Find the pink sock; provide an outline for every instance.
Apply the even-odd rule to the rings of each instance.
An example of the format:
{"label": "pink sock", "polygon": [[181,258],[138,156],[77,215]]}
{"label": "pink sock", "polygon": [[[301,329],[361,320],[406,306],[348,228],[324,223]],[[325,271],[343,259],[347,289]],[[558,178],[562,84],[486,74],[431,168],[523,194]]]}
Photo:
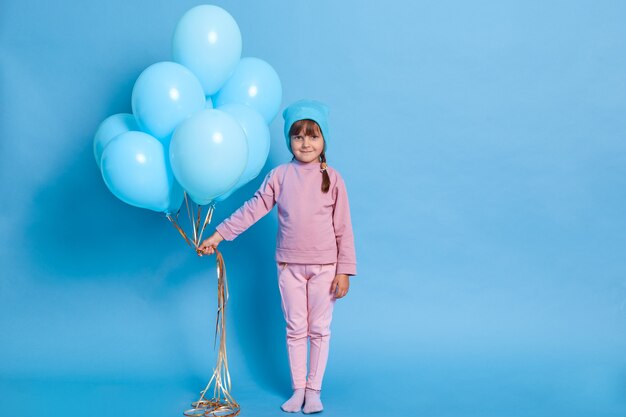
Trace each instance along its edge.
{"label": "pink sock", "polygon": [[320,398],[320,391],[315,390],[307,388],[305,394],[305,402],[303,410],[302,410],[304,414],[309,414],[321,412],[323,409],[323,405]]}
{"label": "pink sock", "polygon": [[305,389],[301,388],[299,389],[295,389],[292,396],[286,401],[282,404],[281,409],[286,412],[299,412],[301,411],[305,396]]}

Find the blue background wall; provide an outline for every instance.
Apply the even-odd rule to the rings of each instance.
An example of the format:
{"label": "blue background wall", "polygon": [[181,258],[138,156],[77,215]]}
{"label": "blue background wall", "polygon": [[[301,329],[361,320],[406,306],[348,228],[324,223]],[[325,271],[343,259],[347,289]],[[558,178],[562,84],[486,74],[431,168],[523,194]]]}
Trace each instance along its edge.
{"label": "blue background wall", "polygon": [[[329,163],[342,173],[349,188],[359,264],[350,293],[335,309],[331,356],[324,391],[326,415],[515,416],[620,416],[626,414],[626,33],[626,4],[615,1],[493,1],[385,2],[383,7],[355,1],[218,1],[238,22],[244,39],[243,55],[263,58],[276,68],[284,87],[283,106],[304,96],[323,100],[332,107]],[[214,360],[212,333],[216,302],[213,261],[195,256],[161,215],[124,205],[107,191],[92,155],[92,137],[105,116],[130,110],[131,89],[140,71],[156,61],[170,60],[170,39],[177,20],[197,2],[3,0],[0,18],[0,248],[0,415],[61,416],[88,410],[93,415],[179,415],[207,382]],[[246,416],[282,415],[277,407],[290,392],[283,326],[273,260],[276,218],[273,212],[233,243],[223,245],[231,286],[228,347],[235,394]],[[218,207],[215,222],[222,220],[254,192],[266,170],[288,160],[278,117],[272,124],[272,151],[261,176]]]}

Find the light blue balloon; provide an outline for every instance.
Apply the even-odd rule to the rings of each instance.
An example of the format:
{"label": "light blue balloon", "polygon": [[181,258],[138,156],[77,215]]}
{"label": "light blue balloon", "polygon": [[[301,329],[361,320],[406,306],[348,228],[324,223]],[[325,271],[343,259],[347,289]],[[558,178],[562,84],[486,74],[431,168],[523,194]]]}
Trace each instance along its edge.
{"label": "light blue balloon", "polygon": [[182,123],[175,131],[170,144],[170,159],[173,172],[178,181],[196,203],[202,205],[208,204],[216,197],[224,193],[237,183],[246,166],[248,147],[244,131],[233,117],[223,111],[214,109],[205,109],[193,115]]}
{"label": "light blue balloon", "polygon": [[241,104],[225,104],[218,109],[228,113],[234,117],[243,129],[246,135],[248,146],[248,161],[241,177],[233,187],[213,200],[216,203],[222,202],[227,199],[236,191],[245,185],[257,176],[265,164],[270,150],[270,133],[269,128],[260,113],[249,106]]}
{"label": "light blue balloon", "polygon": [[270,131],[268,126],[259,112],[248,106],[234,103],[224,105],[218,108],[234,117],[236,121],[240,124],[246,135],[248,147],[248,158],[246,167],[238,183],[239,187],[243,185],[256,177],[262,169],[266,162],[270,148]]}
{"label": "light blue balloon", "polygon": [[169,203],[167,208],[163,212],[167,214],[177,214],[179,211],[184,200],[184,191],[180,185],[176,180],[173,175],[167,152],[165,152],[166,163],[168,175],[168,179],[170,175],[173,182],[170,190],[169,197]]}
{"label": "light blue balloon", "polygon": [[141,73],[134,86],[132,93],[132,105],[133,113],[141,130],[159,139],[165,138],[172,133],[178,124],[194,113],[204,108],[205,104],[205,96],[199,81],[190,70],[177,63],[171,62],[160,62],[150,66]]}
{"label": "light blue balloon", "polygon": [[222,202],[231,196],[239,187],[235,186],[233,187],[225,193],[220,195],[220,196],[214,198],[213,201],[214,203],[218,203]]}
{"label": "light blue balloon", "polygon": [[120,113],[107,117],[98,127],[95,134],[93,143],[94,155],[99,168],[100,167],[103,150],[113,138],[122,133],[130,131],[138,131],[140,130],[133,115],[126,113]]}
{"label": "light blue balloon", "polygon": [[199,79],[206,95],[211,95],[218,91],[221,87],[232,74],[241,57],[242,39],[239,27],[233,17],[222,8],[212,5],[199,5],[186,12],[176,26],[173,37],[173,54],[174,60],[190,69]]}
{"label": "light blue balloon", "polygon": [[121,200],[131,205],[160,212],[175,212],[182,203],[183,197],[183,191],[174,178],[168,163],[162,143],[155,138],[143,132],[129,131],[116,136],[103,151],[101,163],[101,172],[106,185],[113,194]]}
{"label": "light blue balloon", "polygon": [[213,109],[214,107],[213,102],[211,96],[207,96],[206,98],[205,109]]}
{"label": "light blue balloon", "polygon": [[266,62],[257,58],[248,57],[241,59],[231,78],[226,83],[213,97],[213,103],[216,108],[220,107],[226,104],[236,103],[248,105],[257,110],[264,118],[268,124],[273,120],[279,109],[282,98],[282,89],[281,82],[275,70]]}

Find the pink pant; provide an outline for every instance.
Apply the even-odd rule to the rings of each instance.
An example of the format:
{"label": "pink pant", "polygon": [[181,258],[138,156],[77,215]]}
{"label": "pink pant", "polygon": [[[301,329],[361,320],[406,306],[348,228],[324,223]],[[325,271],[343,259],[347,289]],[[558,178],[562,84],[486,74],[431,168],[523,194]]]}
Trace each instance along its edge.
{"label": "pink pant", "polygon": [[[293,389],[306,388],[321,390],[322,382],[328,357],[330,333],[330,327],[335,299],[331,291],[331,285],[335,275],[335,264],[321,265],[290,264],[278,263],[279,288],[281,295],[283,312],[286,321],[287,347],[291,372]],[[307,339],[310,339],[309,372],[307,379]]]}

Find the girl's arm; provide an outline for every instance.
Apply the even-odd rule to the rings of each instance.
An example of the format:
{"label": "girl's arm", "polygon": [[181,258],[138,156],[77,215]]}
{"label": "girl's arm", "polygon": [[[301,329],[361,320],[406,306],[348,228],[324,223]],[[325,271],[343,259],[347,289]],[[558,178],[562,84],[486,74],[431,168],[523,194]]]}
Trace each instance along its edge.
{"label": "girl's arm", "polygon": [[338,176],[335,191],[336,195],[335,204],[333,215],[333,221],[338,251],[337,270],[336,275],[356,275],[356,258],[354,240],[347,192],[343,179]]}
{"label": "girl's arm", "polygon": [[274,169],[268,173],[263,183],[251,199],[247,201],[227,219],[217,226],[216,231],[208,238],[203,241],[198,248],[201,253],[206,254],[213,254],[220,242],[224,240],[233,240],[244,231],[270,211],[276,203],[275,198],[277,190],[277,186],[274,180]]}
{"label": "girl's arm", "polygon": [[275,180],[274,169],[266,177],[263,183],[251,199],[247,201],[227,219],[222,222],[216,229],[219,234],[224,239],[228,241],[234,240],[238,235],[242,233],[264,216],[271,210],[276,203],[277,182]]}

